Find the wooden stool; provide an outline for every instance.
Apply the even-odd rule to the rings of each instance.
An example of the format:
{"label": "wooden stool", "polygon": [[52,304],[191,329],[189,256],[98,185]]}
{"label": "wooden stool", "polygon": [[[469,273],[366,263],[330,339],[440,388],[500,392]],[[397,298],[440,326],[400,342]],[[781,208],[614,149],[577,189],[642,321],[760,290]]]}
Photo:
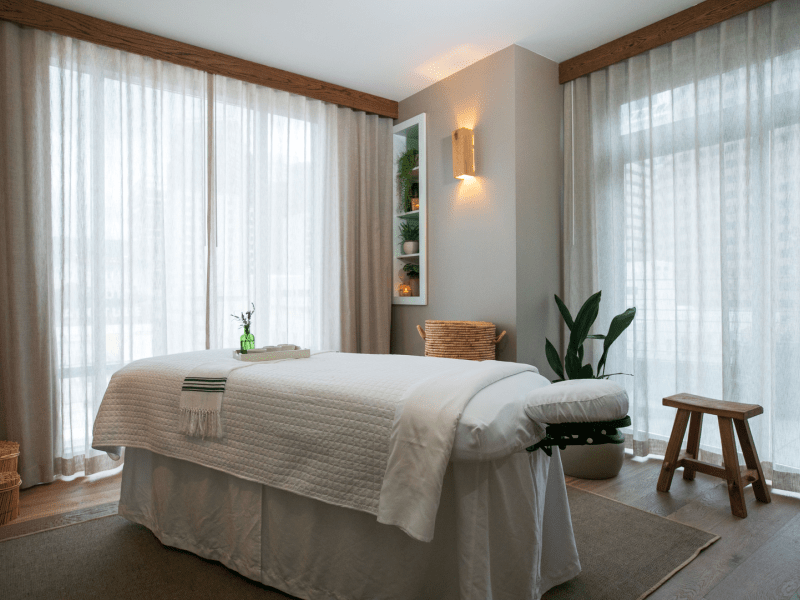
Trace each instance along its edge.
{"label": "wooden stool", "polygon": [[[663,405],[678,409],[657,486],[658,491],[669,492],[675,469],[684,466],[683,479],[693,480],[696,471],[724,479],[727,483],[732,513],[744,519],[747,515],[743,491],[747,485],[752,484],[756,499],[767,504],[771,501],[747,419],[763,413],[761,405],[727,402],[683,393],[663,398]],[[724,468],[698,460],[703,413],[716,415],[719,422]],[[747,467],[740,469],[733,432],[734,423]],[[680,449],[691,414],[691,421],[686,452],[681,453]]]}

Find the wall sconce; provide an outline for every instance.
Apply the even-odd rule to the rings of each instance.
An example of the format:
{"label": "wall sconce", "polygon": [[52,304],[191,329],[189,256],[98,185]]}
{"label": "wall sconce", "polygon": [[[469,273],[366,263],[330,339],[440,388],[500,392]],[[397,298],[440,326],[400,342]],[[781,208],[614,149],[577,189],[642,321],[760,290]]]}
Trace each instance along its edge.
{"label": "wall sconce", "polygon": [[458,179],[468,179],[475,176],[474,147],[474,135],[472,130],[467,128],[459,128],[452,133],[453,172],[453,176]]}

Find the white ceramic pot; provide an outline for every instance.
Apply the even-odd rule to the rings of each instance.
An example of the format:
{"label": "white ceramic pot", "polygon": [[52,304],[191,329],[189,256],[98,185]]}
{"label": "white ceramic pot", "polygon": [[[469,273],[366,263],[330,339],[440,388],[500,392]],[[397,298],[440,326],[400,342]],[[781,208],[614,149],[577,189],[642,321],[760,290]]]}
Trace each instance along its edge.
{"label": "white ceramic pot", "polygon": [[403,250],[406,255],[410,254],[414,254],[418,252],[419,248],[419,241],[407,241],[403,243]]}
{"label": "white ceramic pot", "polygon": [[606,479],[615,477],[619,472],[623,464],[625,444],[601,444],[594,446],[590,445],[574,446],[567,446],[561,453],[563,470],[566,475],[582,479]]}

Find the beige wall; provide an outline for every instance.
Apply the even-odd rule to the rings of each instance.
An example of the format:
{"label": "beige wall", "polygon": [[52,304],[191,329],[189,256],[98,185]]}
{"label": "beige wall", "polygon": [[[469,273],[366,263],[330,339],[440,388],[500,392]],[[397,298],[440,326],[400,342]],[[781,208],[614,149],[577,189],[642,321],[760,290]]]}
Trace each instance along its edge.
{"label": "beige wall", "polygon": [[558,83],[558,64],[515,45],[515,121],[517,282],[517,361],[536,365],[546,377],[555,377],[546,362],[544,347],[546,336],[559,348],[560,330],[560,317],[552,295],[561,293],[561,193],[562,185],[561,134],[562,92]]}
{"label": "beige wall", "polygon": [[[553,293],[559,292],[560,230],[560,89],[557,78],[557,64],[517,46],[510,46],[400,102],[398,122],[423,112],[427,113],[428,187],[428,306],[393,306],[392,353],[423,354],[425,345],[414,327],[428,319],[492,321],[509,334],[499,347],[498,359],[534,363],[544,372],[544,334],[557,336]],[[451,132],[460,127],[474,128],[477,176],[473,182],[462,182],[452,177]]]}

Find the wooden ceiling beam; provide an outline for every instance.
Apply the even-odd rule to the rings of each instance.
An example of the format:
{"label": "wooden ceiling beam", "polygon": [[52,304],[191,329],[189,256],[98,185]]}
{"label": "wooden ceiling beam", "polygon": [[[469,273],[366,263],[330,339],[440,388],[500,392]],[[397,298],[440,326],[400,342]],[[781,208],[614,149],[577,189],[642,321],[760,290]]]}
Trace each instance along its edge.
{"label": "wooden ceiling beam", "polygon": [[575,79],[696,32],[766,4],[774,0],[706,0],[696,5],[648,26],[565,61],[559,64],[559,82],[563,84]]}
{"label": "wooden ceiling beam", "polygon": [[46,31],[184,66],[292,93],[362,111],[396,119],[398,115],[398,102],[344,87],[159,36],[34,0],[0,0],[0,19]]}

